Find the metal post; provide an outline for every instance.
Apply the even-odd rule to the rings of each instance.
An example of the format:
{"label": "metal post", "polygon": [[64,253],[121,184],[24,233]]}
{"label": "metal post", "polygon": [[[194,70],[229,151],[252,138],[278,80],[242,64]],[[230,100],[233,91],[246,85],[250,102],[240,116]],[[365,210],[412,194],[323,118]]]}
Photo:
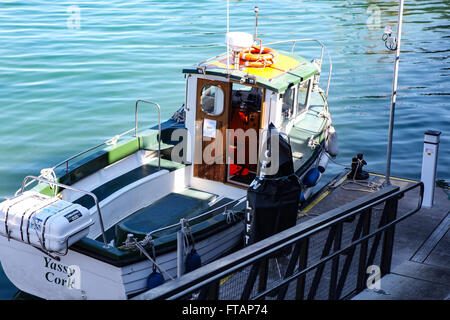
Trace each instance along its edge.
{"label": "metal post", "polygon": [[255,16],[255,27],[254,38],[256,41],[257,37],[257,33],[258,17],[259,7],[255,6],[254,8]]}
{"label": "metal post", "polygon": [[183,231],[181,230],[177,232],[177,278],[179,278],[183,275],[184,271],[184,246],[184,242]]}
{"label": "metal post", "polygon": [[400,0],[399,2],[398,25],[397,36],[396,40],[397,44],[395,56],[394,67],[394,76],[392,93],[390,113],[389,132],[388,138],[387,157],[386,172],[385,185],[390,185],[390,172],[391,162],[392,144],[393,134],[394,120],[395,108],[397,89],[398,71],[401,39],[402,23],[403,10],[404,0]]}
{"label": "metal post", "polygon": [[424,143],[423,156],[422,163],[421,180],[424,184],[424,195],[423,199],[422,206],[426,208],[430,208],[433,206],[434,198],[435,185],[438,154],[439,145],[441,132],[437,131],[429,130],[425,132]]}
{"label": "metal post", "polygon": [[[381,270],[381,275],[383,276],[391,272],[391,268],[393,251],[395,230],[395,225],[393,225],[384,232],[383,246],[382,247],[380,268]],[[387,200],[384,208],[386,216],[385,225],[386,225],[395,220],[397,216],[398,198],[394,197]]]}

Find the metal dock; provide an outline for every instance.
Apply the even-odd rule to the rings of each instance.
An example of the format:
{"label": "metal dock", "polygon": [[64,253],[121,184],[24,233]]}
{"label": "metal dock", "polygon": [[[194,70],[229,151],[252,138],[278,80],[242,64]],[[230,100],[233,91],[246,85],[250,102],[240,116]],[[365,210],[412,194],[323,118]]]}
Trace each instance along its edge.
{"label": "metal dock", "polygon": [[381,299],[426,299],[441,300],[450,298],[450,214],[450,200],[446,189],[436,188],[434,206],[430,209],[421,208],[424,188],[421,182],[391,177],[391,186],[381,187],[384,176],[371,172],[369,182],[359,183],[346,179],[347,169],[319,190],[300,210],[297,225],[291,228],[242,249],[133,298],[136,299],[231,300],[327,300],[350,299],[368,300]]}

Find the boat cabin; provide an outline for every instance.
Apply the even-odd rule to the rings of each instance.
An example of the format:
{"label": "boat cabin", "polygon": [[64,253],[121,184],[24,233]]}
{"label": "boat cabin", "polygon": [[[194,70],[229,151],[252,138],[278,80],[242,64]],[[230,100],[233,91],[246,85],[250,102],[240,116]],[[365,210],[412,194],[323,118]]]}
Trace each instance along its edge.
{"label": "boat cabin", "polygon": [[200,178],[247,187],[256,177],[261,136],[272,122],[280,132],[289,133],[295,122],[304,117],[310,106],[313,86],[317,84],[320,66],[292,53],[279,51],[273,65],[262,67],[251,67],[241,63],[237,65],[233,64],[234,58],[225,54],[213,58],[192,67],[183,69],[186,76],[186,118],[185,125],[189,132],[187,162],[194,163],[193,175]]}

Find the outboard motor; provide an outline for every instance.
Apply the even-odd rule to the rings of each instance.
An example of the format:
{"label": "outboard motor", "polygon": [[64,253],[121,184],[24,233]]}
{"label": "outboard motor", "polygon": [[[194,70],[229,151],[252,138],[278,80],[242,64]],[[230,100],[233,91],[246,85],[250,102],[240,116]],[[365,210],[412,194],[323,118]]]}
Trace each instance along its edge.
{"label": "outboard motor", "polygon": [[[269,136],[267,140],[268,147],[273,136],[279,140],[278,170],[274,174],[264,175],[264,167],[267,163],[262,163],[259,176],[254,179],[247,191],[247,204],[245,245],[247,245],[261,240],[295,225],[297,218],[301,187],[297,177],[294,173],[294,168],[292,160],[292,152],[290,144],[282,137],[273,124],[269,124]],[[272,151],[268,148],[269,153]]]}

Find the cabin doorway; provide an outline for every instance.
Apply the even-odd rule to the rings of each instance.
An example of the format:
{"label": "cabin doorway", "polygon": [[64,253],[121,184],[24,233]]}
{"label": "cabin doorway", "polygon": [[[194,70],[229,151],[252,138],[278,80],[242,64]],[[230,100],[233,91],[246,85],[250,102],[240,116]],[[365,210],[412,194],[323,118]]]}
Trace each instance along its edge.
{"label": "cabin doorway", "polygon": [[244,186],[248,186],[256,176],[259,145],[259,130],[261,126],[264,90],[253,86],[230,82],[224,82],[208,79],[198,79],[197,86],[197,102],[194,165],[194,176],[210,180]]}
{"label": "cabin doorway", "polygon": [[257,170],[259,143],[259,130],[261,126],[263,99],[263,89],[254,86],[244,85],[237,83],[232,84],[231,112],[230,116],[228,141],[229,155],[227,169],[227,182],[244,186],[248,186],[253,181],[257,174]]}

